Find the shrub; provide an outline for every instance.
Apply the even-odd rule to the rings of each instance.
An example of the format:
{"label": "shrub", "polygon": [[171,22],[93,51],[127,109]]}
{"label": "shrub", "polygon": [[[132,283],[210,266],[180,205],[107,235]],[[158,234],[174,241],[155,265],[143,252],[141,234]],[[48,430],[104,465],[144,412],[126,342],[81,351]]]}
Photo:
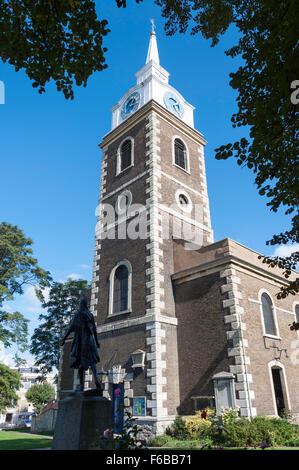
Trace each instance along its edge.
{"label": "shrub", "polygon": [[291,439],[287,441],[286,440],[285,446],[290,447],[299,447],[299,438],[295,438]]}
{"label": "shrub", "polygon": [[236,423],[239,418],[239,408],[237,407],[233,408],[227,407],[222,407],[220,413],[217,417],[219,422],[224,426]]}
{"label": "shrub", "polygon": [[216,422],[211,430],[211,434],[213,438],[215,444],[224,444],[229,447],[247,447],[250,430],[249,427],[249,422],[244,418],[239,418],[239,420],[232,422],[227,422],[225,426],[222,426],[221,422]]}
{"label": "shrub", "polygon": [[177,415],[172,425],[166,429],[166,434],[181,440],[188,438],[188,434],[185,423],[182,417]]}
{"label": "shrub", "polygon": [[225,442],[225,433],[228,437],[228,435],[232,434],[232,440],[236,439],[235,431],[233,427],[239,419],[240,421],[238,408],[222,407],[221,412],[217,414],[214,418],[212,418],[213,425],[210,430],[210,436],[214,439],[215,444],[219,444]]}
{"label": "shrub", "polygon": [[257,447],[263,443],[269,447],[284,445],[292,439],[296,437],[296,427],[287,421],[279,418],[272,418],[264,416],[259,416],[252,418],[250,422],[244,418],[240,418],[234,422],[230,421],[226,423],[219,436],[219,427],[212,429],[215,433],[214,438],[217,436],[219,438],[220,442],[228,446],[239,447]]}
{"label": "shrub", "polygon": [[205,419],[201,417],[202,412],[198,411],[194,416],[189,416],[191,417],[184,418],[185,426],[189,436],[192,439],[196,438],[200,438],[202,436],[207,433],[212,425],[212,423],[209,419]]}
{"label": "shrub", "polygon": [[270,446],[274,446],[285,445],[286,442],[291,439],[295,436],[295,426],[288,422],[287,420],[278,418],[272,418],[264,416],[258,416],[251,419],[250,424],[250,440],[249,445],[256,446],[263,441]]}
{"label": "shrub", "polygon": [[250,421],[243,417],[238,417],[238,409],[223,409],[221,413],[214,417],[213,410],[208,411],[202,415],[202,411],[197,412],[194,416],[186,417],[177,416],[171,427],[166,430],[166,435],[157,436],[149,441],[151,446],[178,447],[192,447],[209,446],[213,444],[224,445],[230,447],[257,447],[262,446],[266,447],[285,446],[295,447],[299,445],[299,427],[282,418],[272,418],[265,416],[258,416],[251,419]]}
{"label": "shrub", "polygon": [[180,440],[184,440],[189,438],[193,439],[197,438],[200,439],[204,437],[207,433],[212,424],[213,419],[216,411],[210,408],[205,408],[207,409],[198,411],[195,415],[188,417],[176,416],[176,417],[172,425],[166,429],[166,434],[170,436]]}

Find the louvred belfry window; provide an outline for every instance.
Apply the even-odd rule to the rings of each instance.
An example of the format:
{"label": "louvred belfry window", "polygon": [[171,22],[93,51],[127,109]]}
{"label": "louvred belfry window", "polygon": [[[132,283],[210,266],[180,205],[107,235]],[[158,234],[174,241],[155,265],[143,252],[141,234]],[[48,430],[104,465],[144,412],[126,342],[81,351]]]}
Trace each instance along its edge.
{"label": "louvred belfry window", "polygon": [[186,149],[184,143],[179,139],[175,139],[174,145],[175,149],[175,164],[182,168],[186,170]]}
{"label": "louvred belfry window", "polygon": [[116,313],[124,311],[128,309],[128,279],[129,275],[128,268],[124,265],[120,265],[115,272],[114,278],[113,301],[113,313]]}
{"label": "louvred belfry window", "polygon": [[132,165],[132,141],[128,138],[122,145],[120,151],[120,171],[122,171]]}

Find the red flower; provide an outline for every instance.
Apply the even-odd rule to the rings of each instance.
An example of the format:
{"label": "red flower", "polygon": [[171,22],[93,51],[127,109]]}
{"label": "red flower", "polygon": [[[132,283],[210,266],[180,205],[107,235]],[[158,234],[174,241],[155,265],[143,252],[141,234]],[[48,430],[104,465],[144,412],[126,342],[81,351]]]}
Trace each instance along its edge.
{"label": "red flower", "polygon": [[204,419],[206,419],[207,415],[207,411],[205,410],[203,410],[201,414],[201,418]]}

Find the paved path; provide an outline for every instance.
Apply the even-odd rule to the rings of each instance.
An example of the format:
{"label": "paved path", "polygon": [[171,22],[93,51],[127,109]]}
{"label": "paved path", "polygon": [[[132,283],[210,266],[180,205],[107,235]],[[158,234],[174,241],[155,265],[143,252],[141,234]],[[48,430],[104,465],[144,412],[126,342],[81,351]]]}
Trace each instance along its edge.
{"label": "paved path", "polygon": [[29,433],[17,431],[14,432],[18,432],[20,434],[30,436],[35,436],[44,438],[53,439],[53,436],[44,435],[38,434]]}
{"label": "paved path", "polygon": [[35,448],[33,449],[27,449],[30,450],[52,450],[52,448]]}

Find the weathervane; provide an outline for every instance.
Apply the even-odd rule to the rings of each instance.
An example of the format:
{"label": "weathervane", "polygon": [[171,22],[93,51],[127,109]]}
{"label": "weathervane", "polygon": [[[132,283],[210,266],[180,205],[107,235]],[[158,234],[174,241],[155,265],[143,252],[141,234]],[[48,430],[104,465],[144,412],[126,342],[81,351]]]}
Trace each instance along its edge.
{"label": "weathervane", "polygon": [[155,32],[156,27],[154,23],[154,19],[150,19],[150,21],[152,25],[152,33],[156,33]]}

